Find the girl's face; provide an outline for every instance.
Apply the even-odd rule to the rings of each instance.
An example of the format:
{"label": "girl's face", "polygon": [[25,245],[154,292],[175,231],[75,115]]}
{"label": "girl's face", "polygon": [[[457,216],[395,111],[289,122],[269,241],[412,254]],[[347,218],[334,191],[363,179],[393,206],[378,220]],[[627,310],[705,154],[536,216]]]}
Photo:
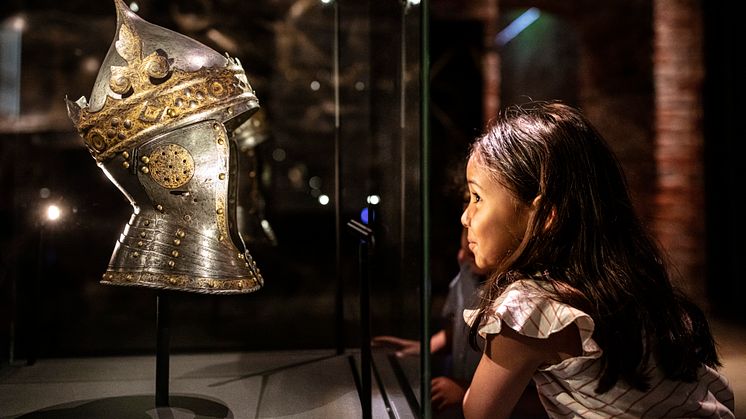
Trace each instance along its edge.
{"label": "girl's face", "polygon": [[528,220],[532,207],[524,204],[515,199],[510,191],[494,180],[488,171],[472,157],[468,161],[466,173],[467,181],[470,194],[470,200],[461,217],[461,221],[464,227],[468,229],[467,236],[469,250],[473,252],[476,266],[482,269],[493,269],[514,251],[520,243],[526,230]]}

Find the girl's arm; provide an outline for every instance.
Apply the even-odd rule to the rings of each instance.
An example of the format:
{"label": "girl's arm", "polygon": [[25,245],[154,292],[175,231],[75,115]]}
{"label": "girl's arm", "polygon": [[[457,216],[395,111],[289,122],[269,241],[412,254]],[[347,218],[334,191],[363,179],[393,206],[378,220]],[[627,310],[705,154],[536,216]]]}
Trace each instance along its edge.
{"label": "girl's arm", "polygon": [[499,334],[489,334],[486,341],[485,350],[470,386],[464,398],[464,415],[466,419],[497,418],[508,418],[536,370],[542,365],[558,363],[563,359],[581,354],[579,335],[576,327],[571,325],[545,339],[533,338],[522,335],[507,327],[503,327]]}

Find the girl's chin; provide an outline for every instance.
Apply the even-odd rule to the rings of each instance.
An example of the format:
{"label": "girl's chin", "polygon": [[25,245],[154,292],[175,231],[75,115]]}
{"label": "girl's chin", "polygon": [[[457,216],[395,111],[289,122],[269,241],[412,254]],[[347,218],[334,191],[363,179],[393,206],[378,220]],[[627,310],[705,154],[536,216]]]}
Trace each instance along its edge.
{"label": "girl's chin", "polygon": [[490,261],[484,258],[475,255],[475,257],[473,265],[481,271],[484,272],[488,272],[494,269],[497,265],[497,261]]}
{"label": "girl's chin", "polygon": [[475,259],[473,264],[477,269],[482,270],[489,270],[491,266],[484,261],[485,260]]}

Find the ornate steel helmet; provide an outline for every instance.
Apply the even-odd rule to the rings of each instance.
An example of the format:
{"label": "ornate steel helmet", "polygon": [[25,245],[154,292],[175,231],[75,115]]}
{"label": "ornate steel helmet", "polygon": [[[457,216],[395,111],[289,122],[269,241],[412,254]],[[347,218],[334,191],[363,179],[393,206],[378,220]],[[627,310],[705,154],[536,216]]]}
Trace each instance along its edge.
{"label": "ornate steel helmet", "polygon": [[115,0],[117,15],[117,29],[114,40],[100,69],[89,101],[82,97],[74,103],[66,99],[69,114],[90,152],[107,176],[128,198],[135,210],[116,244],[102,283],[139,286],[214,294],[245,293],[257,290],[263,285],[263,280],[237,229],[236,219],[237,149],[231,133],[260,107],[239,60],[222,55],[193,39],[142,20],[120,0]]}

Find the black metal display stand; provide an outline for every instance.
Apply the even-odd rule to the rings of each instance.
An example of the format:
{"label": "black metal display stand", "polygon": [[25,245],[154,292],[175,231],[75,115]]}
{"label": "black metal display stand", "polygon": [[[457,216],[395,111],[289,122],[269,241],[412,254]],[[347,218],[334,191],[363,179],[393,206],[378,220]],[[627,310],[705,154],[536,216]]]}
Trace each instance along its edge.
{"label": "black metal display stand", "polygon": [[157,312],[156,316],[157,328],[156,369],[155,387],[156,391],[155,400],[156,407],[169,407],[169,361],[170,339],[170,320],[169,297],[168,292],[162,291],[157,294]]}
{"label": "black metal display stand", "polygon": [[373,253],[374,245],[374,237],[373,230],[359,221],[353,219],[346,223],[355,236],[359,238],[359,254],[360,318],[360,350],[361,370],[359,387],[363,419],[372,419],[372,389],[371,376],[372,364],[370,318],[370,282],[369,278],[370,266],[370,259]]}

